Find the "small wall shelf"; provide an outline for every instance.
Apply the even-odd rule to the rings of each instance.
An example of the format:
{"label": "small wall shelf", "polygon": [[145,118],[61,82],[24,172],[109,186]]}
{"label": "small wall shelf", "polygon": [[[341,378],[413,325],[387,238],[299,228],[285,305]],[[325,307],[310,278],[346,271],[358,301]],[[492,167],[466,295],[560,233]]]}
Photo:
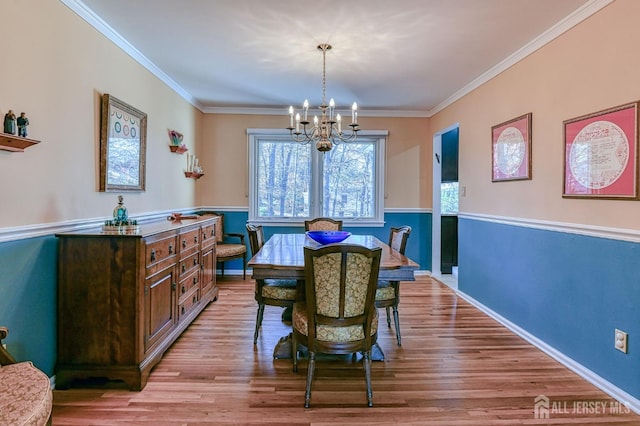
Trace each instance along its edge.
{"label": "small wall shelf", "polygon": [[40,143],[40,141],[26,138],[4,133],[0,133],[0,150],[3,150],[13,152],[24,152],[25,149],[35,144]]}
{"label": "small wall shelf", "polygon": [[170,151],[174,153],[181,154],[188,151],[188,149],[186,146],[178,145],[169,145]]}
{"label": "small wall shelf", "polygon": [[204,173],[189,172],[185,171],[185,173],[184,171],[185,177],[190,178],[196,179],[196,180],[205,175],[204,174]]}

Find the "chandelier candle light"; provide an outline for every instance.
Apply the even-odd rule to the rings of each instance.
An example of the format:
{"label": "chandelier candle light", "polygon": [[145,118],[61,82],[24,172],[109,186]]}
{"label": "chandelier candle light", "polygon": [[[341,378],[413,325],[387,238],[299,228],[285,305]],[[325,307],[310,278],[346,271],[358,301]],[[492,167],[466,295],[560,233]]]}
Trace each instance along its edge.
{"label": "chandelier candle light", "polygon": [[[318,151],[324,152],[332,150],[334,144],[351,141],[355,140],[360,129],[357,120],[357,106],[356,102],[353,103],[351,111],[351,122],[348,126],[351,128],[349,132],[343,132],[342,127],[342,118],[340,114],[335,114],[335,102],[332,97],[327,105],[326,100],[326,52],[332,48],[331,45],[323,43],[317,46],[318,50],[322,51],[323,59],[322,90],[322,102],[319,107],[320,111],[320,118],[316,115],[313,119],[313,126],[308,120],[309,101],[305,100],[303,104],[302,115],[295,112],[293,106],[289,107],[290,124],[287,128],[290,132],[291,138],[298,142],[306,144],[314,141]],[[295,115],[295,128],[294,125],[294,113]]]}

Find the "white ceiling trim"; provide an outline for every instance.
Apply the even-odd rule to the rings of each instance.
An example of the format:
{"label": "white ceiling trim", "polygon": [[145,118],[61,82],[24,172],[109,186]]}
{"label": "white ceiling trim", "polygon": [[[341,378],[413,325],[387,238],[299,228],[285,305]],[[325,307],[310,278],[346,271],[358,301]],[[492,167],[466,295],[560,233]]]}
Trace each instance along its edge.
{"label": "white ceiling trim", "polygon": [[108,24],[78,0],[59,0],[65,5],[107,38],[119,47],[141,65],[153,74],[192,105],[202,111],[202,107],[193,96],[184,89],[170,77],[132,45]]}
{"label": "white ceiling trim", "polygon": [[[205,107],[201,110],[206,113],[229,114],[246,114],[250,115],[254,114],[265,115],[288,115],[288,108],[254,108],[232,107]],[[429,116],[427,111],[406,111],[384,110],[368,110],[358,109],[358,116],[375,117],[401,117],[408,118],[421,117],[425,118]],[[309,109],[310,113],[317,110]]]}
{"label": "white ceiling trim", "polygon": [[471,82],[460,89],[428,112],[427,116],[431,117],[464,96],[490,80],[561,35],[573,27],[616,0],[592,0],[536,38]]}
{"label": "white ceiling trim", "polygon": [[[583,6],[554,26],[453,94],[435,107],[428,111],[415,111],[363,110],[359,111],[360,116],[379,117],[431,117],[453,103],[542,47],[562,34],[616,0],[591,0]],[[263,115],[281,115],[286,113],[278,108],[246,108],[204,107],[189,93],[125,39],[107,23],[89,9],[79,0],[59,0],[89,24],[115,44],[168,86],[189,103],[204,113]]]}

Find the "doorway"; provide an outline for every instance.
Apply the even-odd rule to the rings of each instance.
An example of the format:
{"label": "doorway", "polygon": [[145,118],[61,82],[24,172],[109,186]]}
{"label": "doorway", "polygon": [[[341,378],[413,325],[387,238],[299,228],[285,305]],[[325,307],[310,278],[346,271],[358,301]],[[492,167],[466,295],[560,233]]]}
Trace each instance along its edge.
{"label": "doorway", "polygon": [[432,276],[453,288],[457,288],[458,227],[458,163],[459,125],[456,124],[435,134],[433,140],[433,190],[432,233]]}

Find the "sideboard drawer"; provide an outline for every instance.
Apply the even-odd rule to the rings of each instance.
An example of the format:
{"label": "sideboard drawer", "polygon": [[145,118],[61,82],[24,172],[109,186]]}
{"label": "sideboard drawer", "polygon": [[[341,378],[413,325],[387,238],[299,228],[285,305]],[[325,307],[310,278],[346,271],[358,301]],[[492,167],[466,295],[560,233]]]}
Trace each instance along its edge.
{"label": "sideboard drawer", "polygon": [[200,233],[200,228],[198,227],[193,229],[179,234],[178,238],[180,247],[180,257],[181,259],[193,252],[199,249]]}
{"label": "sideboard drawer", "polygon": [[177,290],[178,290],[178,303],[182,303],[182,302],[192,291],[193,287],[199,288],[199,280],[200,278],[199,269],[194,270],[183,279],[179,282]]}
{"label": "sideboard drawer", "polygon": [[175,262],[175,258],[177,254],[177,240],[175,234],[169,234],[163,238],[147,243],[145,251],[145,262],[147,270],[147,276],[153,275],[156,272],[161,270]]}
{"label": "sideboard drawer", "polygon": [[196,252],[186,258],[182,259],[179,263],[179,279],[182,280],[185,275],[195,268],[200,267],[199,258],[199,252]]}
{"label": "sideboard drawer", "polygon": [[178,310],[178,316],[179,314],[178,320],[181,320],[181,318],[191,312],[198,304],[200,296],[199,289],[193,288],[191,292],[186,295],[183,302],[179,303]]}
{"label": "sideboard drawer", "polygon": [[216,239],[215,232],[215,222],[214,222],[207,225],[203,225],[201,229],[201,242],[202,248],[208,247],[215,243]]}

